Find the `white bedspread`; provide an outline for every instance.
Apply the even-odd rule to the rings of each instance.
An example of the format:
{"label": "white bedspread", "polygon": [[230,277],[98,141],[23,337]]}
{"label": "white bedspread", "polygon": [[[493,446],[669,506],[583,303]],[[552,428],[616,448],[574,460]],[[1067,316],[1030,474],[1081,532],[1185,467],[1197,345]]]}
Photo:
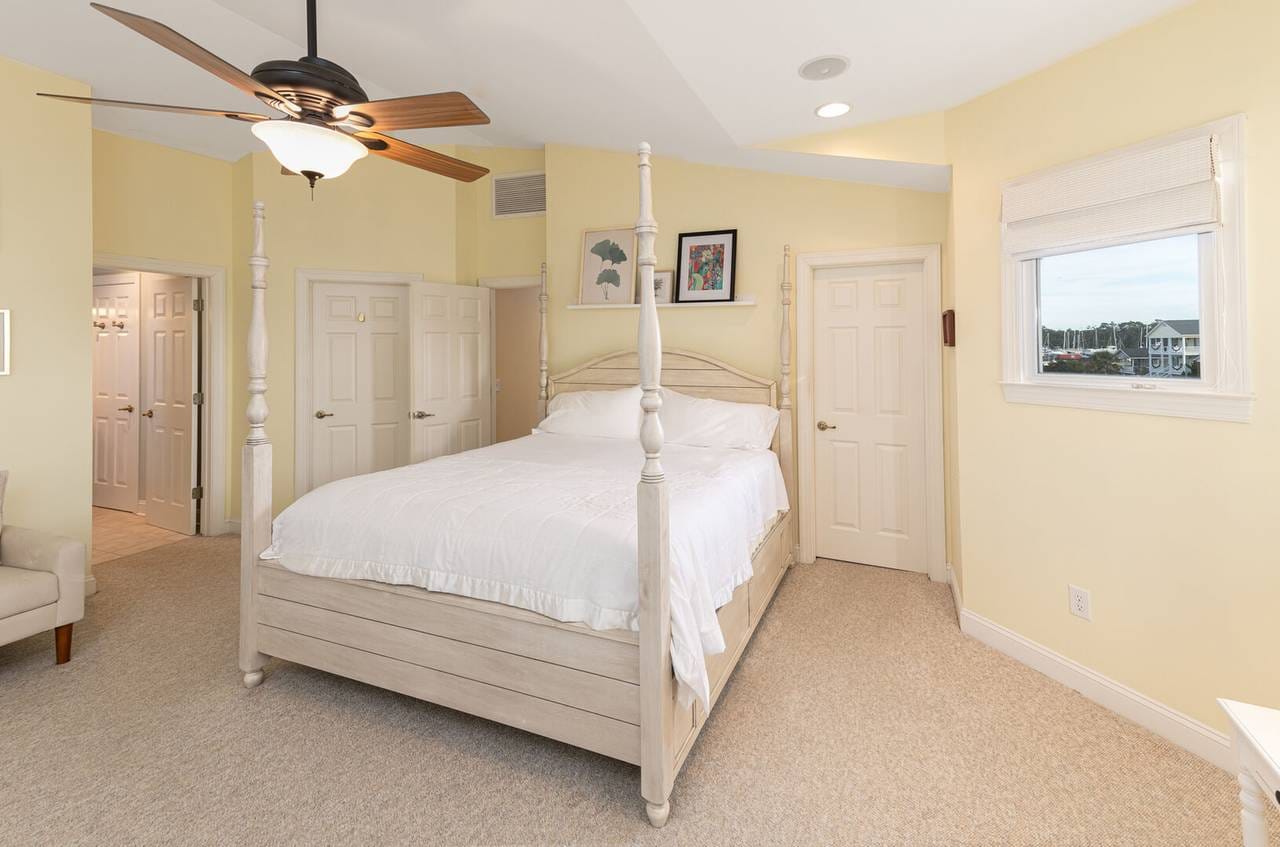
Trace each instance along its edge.
{"label": "white bedspread", "polygon": [[[382,472],[335,481],[306,494],[282,512],[273,524],[273,544],[263,555],[300,574],[411,585],[505,604],[598,629],[638,629],[637,520],[635,492],[644,455],[638,443],[628,440],[539,433],[505,443]],[[701,448],[667,444],[662,455],[670,496],[672,661],[682,694],[708,703],[709,689],[704,656],[726,649],[715,613],[752,574],[751,556],[778,514],[789,507],[777,456],[770,451]]]}

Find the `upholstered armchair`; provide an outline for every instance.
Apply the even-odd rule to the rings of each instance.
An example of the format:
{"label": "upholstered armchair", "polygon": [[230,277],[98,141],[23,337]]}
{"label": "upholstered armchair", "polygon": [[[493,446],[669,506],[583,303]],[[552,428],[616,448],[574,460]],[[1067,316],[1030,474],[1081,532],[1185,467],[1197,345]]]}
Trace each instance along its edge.
{"label": "upholstered armchair", "polygon": [[0,645],[50,630],[54,630],[56,663],[61,664],[70,660],[73,623],[83,618],[86,568],[86,547],[81,542],[34,530],[11,525],[0,528]]}

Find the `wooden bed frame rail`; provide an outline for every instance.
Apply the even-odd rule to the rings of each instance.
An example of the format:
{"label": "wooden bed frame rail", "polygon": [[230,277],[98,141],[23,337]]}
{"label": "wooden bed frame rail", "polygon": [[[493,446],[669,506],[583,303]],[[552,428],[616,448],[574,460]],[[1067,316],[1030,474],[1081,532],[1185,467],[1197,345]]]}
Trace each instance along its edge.
{"label": "wooden bed frame rail", "polygon": [[[263,203],[255,203],[248,355],[249,433],[243,450],[239,668],[247,688],[261,684],[268,655],[304,664],[521,728],[641,766],[641,792],[650,823],[658,828],[668,821],[672,784],[708,716],[698,705],[680,705],[671,664],[669,494],[662,463],[663,433],[660,416],[665,358],[672,387],[691,395],[778,405],[781,414],[775,443],[791,503],[795,503],[791,398],[790,249],[784,251],[781,293],[781,399],[774,381],[750,375],[699,353],[663,350],[653,283],[657,226],[654,219],[649,145],[639,145],[639,214],[636,226],[641,299],[636,352],[616,352],[554,377],[547,374],[547,265],[541,267],[538,411],[558,392],[641,384],[643,466],[637,488],[639,632],[593,630],[502,605],[405,586],[304,576],[259,559],[271,542],[272,500],[271,444],[266,435],[266,272]],[[782,515],[760,543],[753,557],[753,576],[718,613],[727,651],[707,659],[713,706],[795,555],[796,527],[792,511]]]}

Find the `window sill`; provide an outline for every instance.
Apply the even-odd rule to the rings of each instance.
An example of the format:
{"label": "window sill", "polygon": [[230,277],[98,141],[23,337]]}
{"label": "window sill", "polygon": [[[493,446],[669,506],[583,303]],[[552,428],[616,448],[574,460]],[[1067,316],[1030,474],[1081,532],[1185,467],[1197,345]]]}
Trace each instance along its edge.
{"label": "window sill", "polygon": [[1112,387],[1072,384],[1055,385],[1040,383],[1001,382],[1006,402],[1039,405],[1061,406],[1097,410],[1235,422],[1249,422],[1252,413],[1253,395],[1228,394],[1199,391],[1180,391],[1168,389],[1138,389],[1128,385]]}

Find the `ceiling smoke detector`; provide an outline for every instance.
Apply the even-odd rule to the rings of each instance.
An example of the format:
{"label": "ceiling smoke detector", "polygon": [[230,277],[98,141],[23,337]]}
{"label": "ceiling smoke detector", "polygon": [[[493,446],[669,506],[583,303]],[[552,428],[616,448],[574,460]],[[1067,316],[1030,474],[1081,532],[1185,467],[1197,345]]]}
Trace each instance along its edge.
{"label": "ceiling smoke detector", "polygon": [[801,65],[798,71],[799,75],[804,79],[812,81],[820,81],[834,78],[846,71],[849,65],[849,59],[836,55],[829,55],[815,58],[808,61]]}

